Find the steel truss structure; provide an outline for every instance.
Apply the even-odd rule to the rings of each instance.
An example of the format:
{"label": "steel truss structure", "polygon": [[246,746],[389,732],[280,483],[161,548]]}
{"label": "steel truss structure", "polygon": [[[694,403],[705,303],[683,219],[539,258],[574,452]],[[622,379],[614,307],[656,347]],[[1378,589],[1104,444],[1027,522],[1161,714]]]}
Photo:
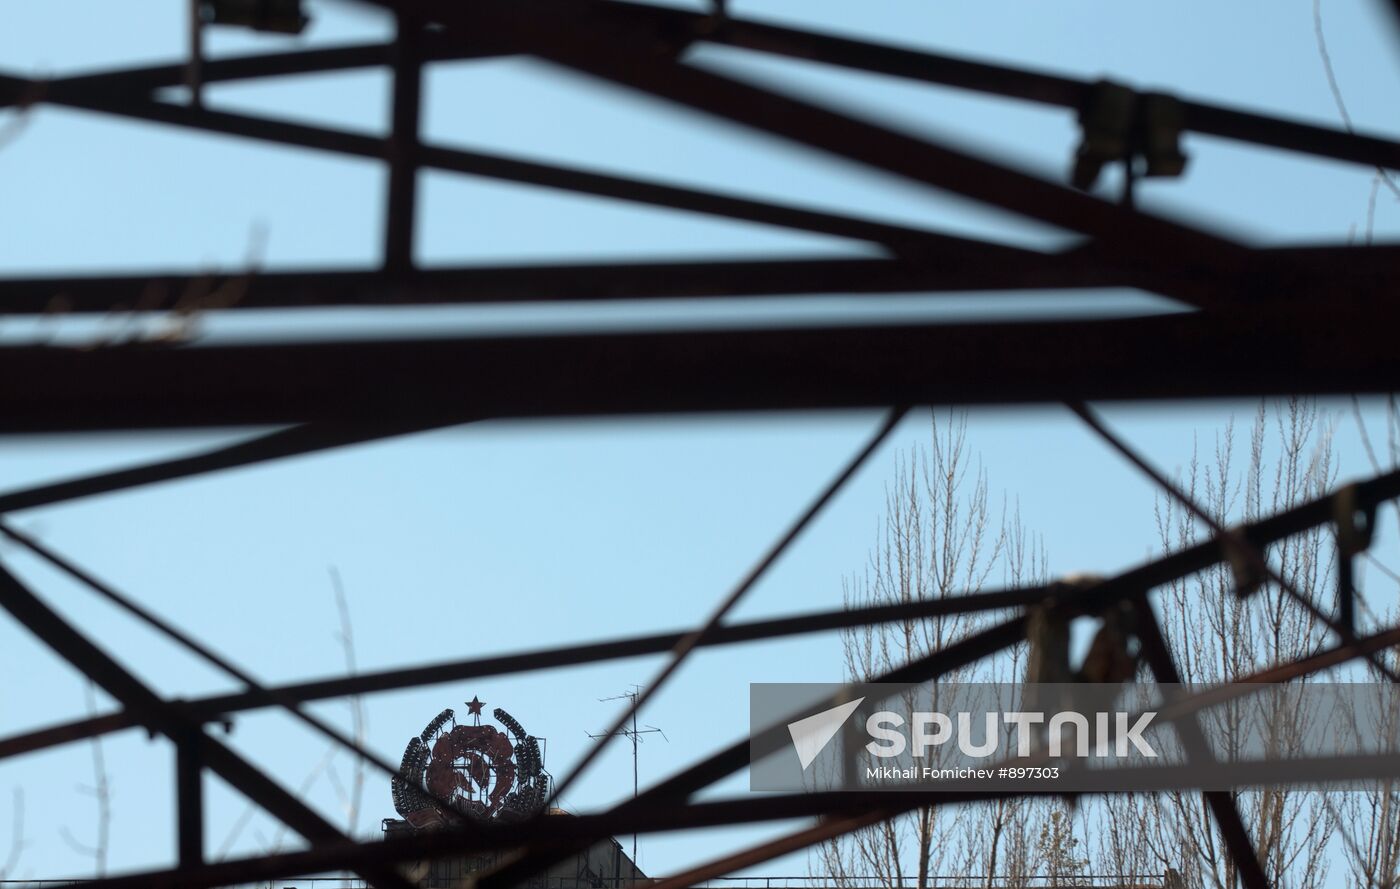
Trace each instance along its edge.
{"label": "steel truss structure", "polygon": [[[282,430],[194,456],[0,495],[0,514],[477,419],[888,406],[890,418],[701,625],[690,630],[269,687],[135,601],[7,524],[0,531],[241,681],[244,692],[179,703],[163,697],[1,567],[0,606],[123,705],[109,714],[0,739],[0,758],[139,727],[171,739],[178,753],[178,867],[96,881],[94,887],[203,887],[350,867],[379,887],[405,887],[397,862],[487,848],[523,850],[478,885],[506,888],[605,836],[816,815],[813,826],[662,881],[677,889],[876,823],[912,807],[986,798],[986,790],[931,794],[808,794],[697,802],[691,796],[748,764],[747,737],[615,808],[558,823],[466,824],[408,838],[357,844],[207,730],[251,709],[279,706],[392,775],[396,769],[302,708],[312,700],[669,651],[667,666],[633,705],[642,706],[694,649],[965,611],[1019,610],[1051,600],[1066,615],[1098,614],[1118,603],[1142,605],[1155,587],[1226,561],[1244,578],[1278,582],[1336,635],[1333,648],[1245,679],[1282,682],[1360,658],[1390,676],[1377,654],[1400,644],[1400,626],[1358,637],[1347,583],[1337,610],[1271,575],[1263,548],[1314,527],[1335,525],[1346,563],[1362,549],[1376,507],[1400,496],[1400,472],[1380,476],[1242,528],[1223,528],[1114,435],[1085,403],[1097,400],[1390,392],[1400,387],[1395,245],[1257,249],[1134,208],[1130,189],[1115,203],[962,151],[686,64],[687,49],[706,42],[1058,107],[1090,120],[1105,85],[734,18],[719,3],[710,15],[612,0],[377,0],[399,23],[392,43],[215,59],[39,80],[0,75],[0,106],[51,104],[162,125],[381,161],[389,170],[382,261],[376,270],[206,276],[161,274],[0,281],[0,313],[141,311],[629,300],[851,293],[1140,288],[1190,307],[1178,315],[1110,320],[592,333],[217,346],[138,343],[84,350],[47,346],[5,347],[0,430],[9,433],[282,424]],[[729,624],[727,614],[916,404],[1061,402],[1210,525],[1212,538],[1088,587],[1049,586]],[[713,191],[423,143],[418,117],[423,68],[434,63],[519,53],[903,178],[913,186],[948,191],[1086,236],[1083,246],[1048,253]],[[416,269],[413,258],[417,171],[433,169],[871,242],[885,258]],[[385,139],[210,109],[199,102],[202,84],[369,67],[392,69],[392,133]],[[1400,169],[1400,143],[1169,97],[1137,97],[1170,102],[1177,129],[1384,170]],[[207,864],[204,854],[200,776],[212,771],[311,842],[307,851]],[[1025,640],[1027,619],[1015,616],[878,679],[924,682]],[[1204,794],[1246,887],[1271,885],[1230,795]],[[1137,637],[1156,679],[1174,682],[1177,667],[1147,607]],[[1332,764],[1360,777],[1400,776],[1400,762],[1377,756]],[[1158,771],[1156,787],[1192,787],[1208,762]],[[1202,737],[1188,701],[1176,722],[1189,747]],[[160,98],[162,88],[190,85],[189,101]],[[594,760],[610,731],[558,789]]]}

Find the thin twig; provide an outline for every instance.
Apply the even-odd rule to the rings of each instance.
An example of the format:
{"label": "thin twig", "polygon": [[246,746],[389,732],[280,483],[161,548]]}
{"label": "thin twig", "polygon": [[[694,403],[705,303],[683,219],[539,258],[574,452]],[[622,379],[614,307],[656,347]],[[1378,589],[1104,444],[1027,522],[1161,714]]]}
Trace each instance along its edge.
{"label": "thin twig", "polygon": [[[1337,79],[1324,34],[1321,10],[1321,0],[1313,0],[1313,17],[1314,29],[1318,50],[1332,95],[1345,129],[1350,133],[1355,133],[1354,126]],[[1377,166],[1377,173],[1396,196],[1400,198],[1400,189],[1384,168]]]}
{"label": "thin twig", "polygon": [[[232,848],[254,816],[263,809],[255,803],[249,803],[237,821],[233,825],[214,858],[216,860],[226,859]],[[306,796],[328,766],[335,754],[337,748],[330,746],[320,760],[306,775],[297,789],[298,796]],[[279,825],[279,830],[271,844],[261,832],[254,830],[254,836],[260,845],[267,849],[280,842],[284,826]]]}
{"label": "thin twig", "polygon": [[[108,772],[106,768],[101,736],[94,736],[90,743],[93,762],[94,784],[90,786],[80,785],[78,790],[94,797],[97,805],[96,841],[90,846],[77,840],[66,825],[60,828],[59,834],[75,851],[94,860],[96,876],[105,876],[108,856],[111,819],[111,796]],[[86,711],[90,717],[97,715],[95,683],[88,681],[85,696]]]}
{"label": "thin twig", "polygon": [[[347,599],[338,569],[332,566],[329,571],[340,622],[340,632],[337,637],[343,650],[347,676],[357,675],[357,663],[352,622]],[[347,833],[353,835],[356,829],[361,808],[364,782],[364,759],[356,758],[349,800]],[[352,736],[357,745],[364,748],[367,732],[367,725],[362,697],[358,695],[351,695],[348,700],[351,713]]]}

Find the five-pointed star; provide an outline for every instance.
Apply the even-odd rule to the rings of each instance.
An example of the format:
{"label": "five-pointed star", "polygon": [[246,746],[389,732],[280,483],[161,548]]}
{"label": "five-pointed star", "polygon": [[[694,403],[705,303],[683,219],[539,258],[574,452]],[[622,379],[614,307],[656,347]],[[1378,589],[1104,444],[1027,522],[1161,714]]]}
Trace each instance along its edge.
{"label": "five-pointed star", "polygon": [[466,703],[470,715],[481,715],[484,702],[482,702],[474,695],[472,701]]}

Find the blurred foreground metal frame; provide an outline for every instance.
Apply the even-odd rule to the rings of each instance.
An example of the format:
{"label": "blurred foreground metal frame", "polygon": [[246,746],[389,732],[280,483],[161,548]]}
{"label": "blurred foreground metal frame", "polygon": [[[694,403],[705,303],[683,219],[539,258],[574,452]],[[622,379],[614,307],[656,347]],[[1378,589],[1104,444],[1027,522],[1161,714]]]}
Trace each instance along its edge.
{"label": "blurred foreground metal frame", "polygon": [[[514,886],[573,849],[615,834],[814,816],[813,826],[660,882],[679,889],[879,821],[909,807],[979,799],[979,791],[906,796],[834,794],[692,802],[693,794],[747,765],[747,738],[611,810],[547,825],[459,826],[408,839],[357,844],[216,739],[207,728],[253,707],[281,706],[329,734],[299,707],[310,700],[669,651],[668,665],[634,706],[641,706],[693,649],[972,609],[1015,615],[881,679],[921,682],[1024,640],[1024,608],[1051,600],[1067,615],[1096,614],[1118,603],[1142,605],[1155,586],[1223,562],[1258,561],[1269,543],[1322,525],[1347,523],[1400,495],[1400,473],[1382,475],[1244,528],[1216,528],[1211,539],[1086,588],[1052,586],[734,625],[726,614],[883,442],[910,405],[1064,402],[1177,497],[1178,493],[1089,414],[1084,401],[1394,392],[1400,385],[1397,245],[1257,249],[1134,207],[1135,145],[1129,147],[1125,193],[1113,202],[1000,163],[686,64],[685,51],[703,42],[1065,108],[1086,117],[1105,90],[1171,108],[1180,130],[1385,170],[1400,170],[1400,143],[1192,101],[1122,92],[1122,88],[733,18],[609,0],[381,0],[399,22],[394,42],[191,62],[39,80],[0,74],[0,108],[52,104],[111,116],[378,161],[388,169],[382,261],[374,270],[192,275],[176,272],[0,281],[0,315],[185,312],[776,296],[1134,287],[1177,301],[1181,313],[1131,319],[541,334],[219,346],[134,342],[86,347],[16,346],[1,348],[0,433],[287,424],[287,428],[200,455],[0,495],[1,514],[222,469],[482,419],[870,407],[894,408],[875,435],[699,627],[684,631],[267,688],[104,583],[7,527],[4,533],[244,682],[243,693],[176,703],[148,686],[1,568],[0,605],[124,705],[122,711],[0,740],[0,758],[139,726],[172,741],[179,764],[178,868],[96,881],[97,886],[213,886],[349,867],[380,887],[407,886],[395,863],[472,849],[519,849],[507,865],[478,879],[482,888]],[[948,191],[1086,236],[1081,246],[1042,252],[727,193],[422,143],[419,116],[424,65],[518,53],[905,179],[912,187]],[[414,266],[417,172],[426,168],[866,241],[884,257],[418,269]],[[393,71],[392,129],[387,139],[211,109],[198,100],[203,83],[378,66]],[[205,863],[199,777],[213,771],[311,842],[309,851]],[[1337,610],[1295,594],[1336,636],[1333,648],[1252,678],[1282,682],[1361,657],[1383,672],[1377,653],[1400,644],[1400,626],[1358,638],[1345,593]],[[1206,798],[1246,887],[1271,886],[1230,795],[1210,792]],[[1144,657],[1162,682],[1177,672],[1154,621],[1137,628]],[[1346,764],[1359,776],[1400,776],[1400,763],[1384,758]],[[1192,786],[1190,773],[1162,773],[1163,787]],[[162,98],[161,89],[191,85],[188,102]],[[608,734],[561,786],[592,761]]]}

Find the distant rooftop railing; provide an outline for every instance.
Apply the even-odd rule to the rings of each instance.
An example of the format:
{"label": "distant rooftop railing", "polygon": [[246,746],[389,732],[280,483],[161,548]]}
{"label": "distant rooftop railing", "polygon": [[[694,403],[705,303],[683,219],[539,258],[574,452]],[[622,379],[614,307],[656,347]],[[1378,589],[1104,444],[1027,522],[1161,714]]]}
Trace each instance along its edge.
{"label": "distant rooftop railing", "polygon": [[[1132,875],[1084,874],[1069,876],[1035,875],[988,880],[985,876],[930,876],[926,885],[932,889],[1079,889],[1160,889],[1168,884],[1166,874]],[[839,879],[821,876],[733,876],[713,879],[694,884],[695,889],[919,889],[917,876],[908,876],[898,880],[873,876],[852,876]],[[365,881],[355,878],[323,876],[282,879],[237,885],[229,889],[373,889]],[[641,889],[657,882],[659,878],[605,879],[592,883],[569,877],[534,878],[523,885],[529,889]],[[89,880],[20,880],[0,879],[0,887],[7,889],[55,889],[59,887],[84,885]],[[459,885],[462,878],[438,879],[429,877],[422,885],[429,888]]]}
{"label": "distant rooftop railing", "polygon": [[[1145,887],[1162,887],[1165,881],[1165,874],[1131,875],[1083,874],[1069,876],[1031,875],[1014,878],[994,878],[990,882],[986,876],[931,876],[927,878],[926,886],[952,889],[956,887],[987,887],[991,889],[1056,889],[1060,887]],[[917,876],[907,876],[899,880],[869,876],[852,876],[839,879],[821,876],[753,876],[719,878],[694,885],[711,889],[918,889],[919,883]]]}

